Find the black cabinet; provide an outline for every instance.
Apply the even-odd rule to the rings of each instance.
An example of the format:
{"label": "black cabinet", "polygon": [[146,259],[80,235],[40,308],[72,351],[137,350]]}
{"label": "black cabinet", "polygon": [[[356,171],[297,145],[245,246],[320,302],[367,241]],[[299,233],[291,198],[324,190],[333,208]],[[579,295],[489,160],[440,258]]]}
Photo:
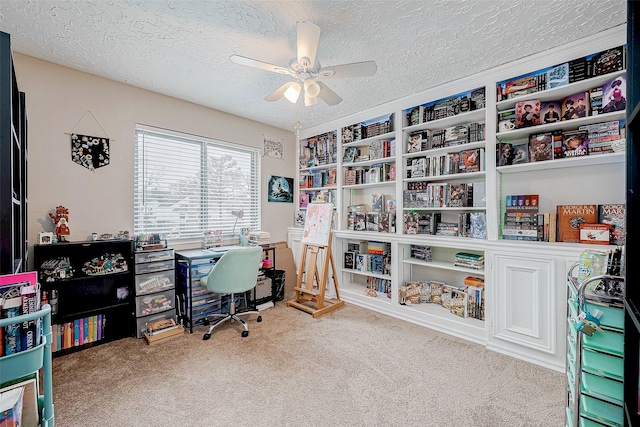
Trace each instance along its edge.
{"label": "black cabinet", "polygon": [[0,274],[7,274],[25,271],[27,267],[26,257],[27,253],[27,190],[26,186],[27,156],[27,125],[25,101],[25,94],[19,91],[14,68],[9,34],[0,32],[0,212]]}
{"label": "black cabinet", "polygon": [[76,242],[34,246],[34,264],[38,272],[38,279],[42,287],[43,298],[52,305],[53,340],[52,345],[56,354],[63,354],[124,337],[134,336],[135,332],[133,273],[132,241],[127,240]]}

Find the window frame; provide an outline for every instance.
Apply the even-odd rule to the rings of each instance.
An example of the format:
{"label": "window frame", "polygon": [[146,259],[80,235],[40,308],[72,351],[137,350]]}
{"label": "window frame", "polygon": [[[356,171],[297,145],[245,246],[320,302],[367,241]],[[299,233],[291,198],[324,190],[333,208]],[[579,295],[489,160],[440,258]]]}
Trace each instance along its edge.
{"label": "window frame", "polygon": [[[163,234],[168,242],[175,244],[191,244],[202,242],[205,231],[223,229],[223,240],[234,239],[239,233],[241,228],[247,227],[253,230],[260,230],[262,217],[261,200],[262,189],[261,184],[261,155],[258,147],[149,126],[141,124],[136,124],[134,134],[134,234]],[[200,158],[196,165],[199,171],[197,185],[200,193],[198,218],[200,226],[198,231],[187,231],[185,235],[174,236],[167,230],[159,233],[146,225],[144,221],[140,216],[144,216],[145,206],[149,200],[153,201],[158,199],[147,199],[146,190],[143,183],[148,176],[144,162],[144,144],[153,143],[142,140],[145,135],[168,142],[174,142],[178,144],[193,144],[200,148]],[[249,207],[230,205],[223,210],[228,210],[228,217],[221,223],[210,222],[213,209],[209,207],[216,197],[210,197],[211,180],[202,177],[210,177],[208,171],[211,149],[225,151],[235,151],[241,156],[244,152],[250,156],[249,165],[248,189]],[[244,209],[244,217],[237,220],[235,227],[235,235],[232,234],[236,218],[232,215],[231,210]],[[181,166],[177,162],[173,167],[177,169]],[[243,172],[247,173],[245,165]],[[141,185],[138,180],[144,180]]]}

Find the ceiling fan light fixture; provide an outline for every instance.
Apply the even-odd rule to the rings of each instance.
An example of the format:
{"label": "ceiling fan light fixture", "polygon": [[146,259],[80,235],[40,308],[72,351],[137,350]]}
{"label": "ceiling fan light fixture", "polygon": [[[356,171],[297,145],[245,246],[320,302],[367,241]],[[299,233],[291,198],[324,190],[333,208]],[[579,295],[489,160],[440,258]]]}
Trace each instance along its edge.
{"label": "ceiling fan light fixture", "polygon": [[313,79],[309,78],[308,78],[304,80],[305,97],[315,98],[319,95],[320,91],[320,87]]}
{"label": "ceiling fan light fixture", "polygon": [[301,88],[299,84],[295,82],[294,82],[285,90],[284,95],[285,98],[292,103],[296,103],[299,97],[301,90]]}
{"label": "ceiling fan light fixture", "polygon": [[311,106],[317,104],[317,98],[315,97],[311,97],[306,95],[308,94],[305,94],[304,99],[304,105],[307,106]]}

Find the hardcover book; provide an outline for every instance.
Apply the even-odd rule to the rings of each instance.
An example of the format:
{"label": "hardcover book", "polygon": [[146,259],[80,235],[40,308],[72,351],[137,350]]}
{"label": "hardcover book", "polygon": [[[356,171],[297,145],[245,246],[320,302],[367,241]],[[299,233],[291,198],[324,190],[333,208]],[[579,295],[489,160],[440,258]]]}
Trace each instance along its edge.
{"label": "hardcover book", "polygon": [[546,73],[546,89],[551,89],[569,84],[569,67],[568,63],[564,63],[550,68]]}
{"label": "hardcover book", "polygon": [[513,144],[513,155],[512,164],[520,164],[529,162],[529,152],[528,141],[523,143]]}
{"label": "hardcover book", "polygon": [[562,110],[559,102],[555,101],[550,101],[548,102],[542,102],[540,107],[541,123],[546,124],[558,122],[561,120],[561,116]]}
{"label": "hardcover book", "polygon": [[536,134],[530,135],[529,140],[529,156],[530,162],[533,162],[549,160],[553,160],[554,149],[553,148],[553,137],[551,133],[544,133],[542,134]]}
{"label": "hardcover book", "polygon": [[607,224],[580,224],[580,243],[595,244],[609,245],[610,241],[610,226]]}
{"label": "hardcover book", "polygon": [[578,131],[563,132],[563,152],[562,157],[575,157],[584,156],[588,155],[588,146],[589,142],[588,135],[588,131],[584,130],[576,130]]}
{"label": "hardcover book", "polygon": [[625,220],[626,216],[626,204],[605,204],[598,206],[598,223],[603,224],[608,224],[611,228],[611,234],[610,243],[614,245],[624,245],[626,240],[626,224]]}
{"label": "hardcover book", "polygon": [[602,109],[603,113],[607,113],[617,111],[621,111],[626,109],[626,75],[621,75],[603,85],[602,105],[603,105]]}
{"label": "hardcover book", "polygon": [[562,121],[585,117],[589,115],[590,100],[590,96],[589,92],[580,92],[569,96],[562,99]]}
{"label": "hardcover book", "polygon": [[541,124],[540,116],[540,112],[541,104],[539,100],[535,99],[533,100],[521,101],[516,103],[516,128],[520,128],[533,126]]}
{"label": "hardcover book", "polygon": [[569,242],[580,243],[580,224],[593,224],[597,223],[597,205],[557,205],[557,233],[556,240],[559,242]]}
{"label": "hardcover book", "polygon": [[511,143],[502,142],[498,143],[496,152],[497,156],[496,162],[497,166],[504,166],[511,165],[513,160],[514,155],[513,151],[513,147]]}

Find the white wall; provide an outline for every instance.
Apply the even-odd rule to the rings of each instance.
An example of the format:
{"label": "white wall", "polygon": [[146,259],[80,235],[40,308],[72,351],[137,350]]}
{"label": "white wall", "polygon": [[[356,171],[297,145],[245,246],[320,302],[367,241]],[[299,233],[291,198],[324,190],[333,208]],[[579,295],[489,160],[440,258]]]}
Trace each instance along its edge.
{"label": "white wall", "polygon": [[[134,130],[137,123],[263,148],[263,137],[284,140],[284,160],[262,156],[261,180],[262,190],[262,229],[271,233],[273,242],[286,241],[287,227],[293,224],[294,204],[267,202],[266,191],[268,175],[278,175],[296,178],[295,135],[291,132],[78,71],[14,52],[14,59],[19,89],[26,94],[28,125],[28,238],[30,244],[36,243],[38,232],[54,230],[53,222],[48,215],[58,205],[63,205],[70,210],[70,241],[88,240],[92,232],[115,233],[120,230],[133,231],[133,213]],[[70,139],[69,134],[88,110],[92,112],[111,139],[111,164],[93,172],[71,161]],[[104,135],[99,126],[88,114],[75,131]]]}

